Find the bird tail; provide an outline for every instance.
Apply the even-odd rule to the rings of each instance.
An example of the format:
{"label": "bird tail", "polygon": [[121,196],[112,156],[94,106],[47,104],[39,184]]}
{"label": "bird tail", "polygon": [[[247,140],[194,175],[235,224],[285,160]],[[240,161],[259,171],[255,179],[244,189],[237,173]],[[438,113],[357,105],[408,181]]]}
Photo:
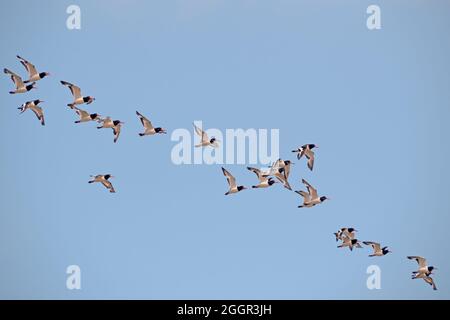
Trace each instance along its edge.
{"label": "bird tail", "polygon": [[146,135],[143,133],[139,133],[139,137],[140,135],[141,137]]}

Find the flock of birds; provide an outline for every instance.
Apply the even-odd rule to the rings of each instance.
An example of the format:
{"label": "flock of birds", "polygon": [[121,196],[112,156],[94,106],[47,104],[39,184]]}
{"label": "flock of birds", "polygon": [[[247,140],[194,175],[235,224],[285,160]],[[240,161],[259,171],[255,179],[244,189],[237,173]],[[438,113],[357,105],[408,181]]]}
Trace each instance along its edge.
{"label": "flock of birds", "polygon": [[[88,105],[96,100],[91,96],[83,96],[79,87],[67,81],[59,81],[62,85],[69,88],[74,100],[66,106],[75,111],[79,118],[75,123],[81,123],[93,121],[99,123],[98,129],[109,128],[113,130],[115,144],[117,142],[124,122],[107,117],[103,118],[100,114],[87,112],[77,106],[84,104]],[[268,188],[280,182],[285,188],[292,191],[292,187],[288,181],[293,161],[278,159],[270,167],[263,169],[248,167],[246,168],[257,176],[258,182],[251,188]],[[10,76],[16,87],[10,94],[16,94],[25,93],[37,88],[36,82],[50,75],[48,72],[38,72],[35,66],[27,60],[18,55],[17,57],[28,73],[28,79],[24,81],[20,76],[5,67],[4,73]],[[319,196],[317,190],[303,178],[302,182],[307,190],[294,191],[303,198],[303,203],[297,208],[311,208],[329,199],[325,196]],[[431,276],[436,268],[432,266],[428,266],[425,258],[417,256],[407,256],[411,260],[416,260],[419,266],[418,270],[412,272],[412,279],[422,279],[435,290],[437,290],[434,280]],[[351,251],[355,248],[362,248],[361,242],[356,237],[356,229],[348,227],[339,229],[335,234],[336,241],[341,241],[337,248],[348,247]],[[292,151],[299,161],[303,156],[307,159],[307,167],[313,172],[315,154],[313,150],[319,146],[313,144],[306,144]],[[29,109],[34,112],[40,123],[45,126],[44,110],[39,106],[44,100],[32,100],[24,103],[18,108],[21,114]],[[144,129],[138,136],[166,134],[166,129],[153,126],[152,122],[140,113],[135,111]],[[201,140],[195,147],[219,147],[219,141],[213,137],[209,138],[206,132],[194,124],[194,130]],[[235,178],[229,171],[222,167],[222,171],[227,180],[229,188],[225,195],[235,194],[248,188],[242,185],[238,185]],[[112,193],[116,193],[110,179],[114,177],[110,174],[97,174],[88,183],[100,183]],[[374,252],[368,257],[380,257],[392,252],[386,247],[381,247],[380,243],[369,241],[362,241],[364,245],[371,246]]]}

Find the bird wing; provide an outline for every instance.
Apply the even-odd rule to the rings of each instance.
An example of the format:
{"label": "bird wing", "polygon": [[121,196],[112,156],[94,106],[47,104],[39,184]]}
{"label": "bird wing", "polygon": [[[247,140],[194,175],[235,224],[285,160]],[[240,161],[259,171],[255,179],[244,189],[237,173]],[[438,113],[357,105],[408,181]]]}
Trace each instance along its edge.
{"label": "bird wing", "polygon": [[34,65],[30,62],[23,58],[18,55],[17,54],[17,58],[20,59],[21,64],[24,66],[28,73],[30,78],[38,73]]}
{"label": "bird wing", "polygon": [[121,124],[119,124],[115,126],[111,129],[113,129],[114,137],[114,142],[116,143],[120,135],[121,129]]}
{"label": "bird wing", "polygon": [[13,81],[16,86],[16,89],[20,89],[19,88],[24,86],[24,84],[22,78],[20,76],[13,72],[8,69],[5,68],[4,71],[5,74],[9,74],[11,76],[11,80]]}
{"label": "bird wing", "polygon": [[42,125],[45,125],[45,123],[43,111],[39,106],[34,105],[30,105],[29,108],[35,113],[36,117],[40,120]]}
{"label": "bird wing", "polygon": [[429,277],[425,277],[423,278],[426,283],[430,284],[433,288],[433,290],[437,290],[437,288],[433,279],[434,278],[432,278],[428,276]]}
{"label": "bird wing", "polygon": [[75,85],[65,81],[61,81],[61,84],[68,86],[71,91],[72,95],[73,95],[75,100],[81,98],[81,91],[79,87]]}
{"label": "bird wing", "polygon": [[362,242],[366,245],[371,245],[375,253],[376,252],[381,251],[381,247],[379,243],[368,241],[364,241]]}
{"label": "bird wing", "polygon": [[289,177],[291,167],[291,163],[288,164],[284,166],[286,167],[284,167],[286,179],[290,178]]}
{"label": "bird wing", "polygon": [[230,189],[232,189],[236,187],[236,182],[235,178],[231,175],[231,173],[227,171],[227,170],[222,167],[223,174],[226,176],[228,183],[230,187]]}
{"label": "bird wing", "polygon": [[201,140],[201,142],[209,142],[210,139],[209,138],[205,131],[204,131],[196,126],[197,125],[193,124],[195,129],[196,134],[200,136]]}
{"label": "bird wing", "polygon": [[154,128],[150,120],[149,120],[137,111],[136,112],[136,113],[140,119],[142,124],[143,125],[145,129],[149,129],[150,130]]}
{"label": "bird wing", "polygon": [[411,260],[416,260],[416,261],[418,264],[420,268],[422,268],[426,266],[426,259],[422,257],[418,256],[408,256],[407,258]]}
{"label": "bird wing", "polygon": [[108,189],[111,189],[112,187],[112,186],[111,182],[105,179],[102,179],[101,183]]}
{"label": "bird wing", "polygon": [[304,153],[308,160],[307,165],[310,170],[313,170],[314,162],[314,153],[313,151],[309,149],[305,149]]}
{"label": "bird wing", "polygon": [[310,200],[310,195],[306,192],[302,190],[298,191],[295,191],[296,193],[300,195],[304,198],[304,202],[309,202]]}
{"label": "bird wing", "polygon": [[89,117],[91,115],[88,112],[77,107],[74,107],[75,111],[80,117],[81,118]]}
{"label": "bird wing", "polygon": [[267,177],[265,177],[261,174],[261,170],[256,168],[250,167],[248,167],[246,168],[256,174],[259,181],[262,182],[267,180]]}
{"label": "bird wing", "polygon": [[282,172],[278,171],[273,175],[283,184],[283,186],[289,190],[293,190],[292,189],[286,177],[284,169],[280,169],[278,170],[282,170]]}
{"label": "bird wing", "polygon": [[304,179],[302,179],[302,183],[304,183],[305,184],[312,199],[314,199],[318,198],[317,190]]}

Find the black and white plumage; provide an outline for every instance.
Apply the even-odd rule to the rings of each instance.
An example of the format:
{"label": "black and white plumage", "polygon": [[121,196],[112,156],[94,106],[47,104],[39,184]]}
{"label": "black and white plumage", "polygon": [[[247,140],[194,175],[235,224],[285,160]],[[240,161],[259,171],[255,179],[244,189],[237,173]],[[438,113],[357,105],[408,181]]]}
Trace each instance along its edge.
{"label": "black and white plumage", "polygon": [[12,94],[25,93],[33,89],[38,88],[35,86],[35,82],[32,83],[28,85],[25,84],[20,76],[6,68],[4,68],[4,73],[9,75],[11,79],[14,83],[16,87],[16,91],[11,91],[8,93]]}
{"label": "black and white plumage", "polygon": [[283,185],[286,189],[291,190],[293,190],[292,189],[288,181],[288,179],[290,172],[290,167],[292,163],[292,161],[279,159],[273,163],[268,172],[264,174],[264,177],[273,176],[279,180]]}
{"label": "black and white plumage", "polygon": [[115,190],[112,184],[109,180],[110,178],[114,178],[111,174],[107,174],[105,175],[101,175],[91,176],[93,179],[88,182],[91,183],[98,183],[96,182],[102,183],[102,185],[106,187],[110,192],[111,193],[115,193]]}
{"label": "black and white plumage", "polygon": [[210,146],[216,148],[219,146],[218,142],[219,142],[215,137],[209,138],[206,132],[200,128],[193,124],[195,131],[195,133],[199,136],[201,140],[200,143],[195,145],[195,147],[205,147]]}
{"label": "black and white plumage", "polygon": [[304,154],[308,160],[307,164],[308,168],[312,171],[313,170],[314,162],[314,157],[315,155],[312,149],[319,147],[318,146],[314,144],[306,144],[294,150],[292,150],[293,153],[297,153],[297,159],[300,160]]}
{"label": "black and white plumage", "polygon": [[35,66],[30,62],[18,55],[16,56],[20,61],[21,63],[25,68],[28,73],[29,79],[23,82],[26,83],[35,82],[40,80],[50,75],[50,73],[46,72],[38,72]]}
{"label": "black and white plumage", "polygon": [[325,196],[318,196],[317,189],[316,189],[304,179],[302,179],[302,183],[305,184],[308,192],[302,191],[294,191],[303,197],[303,204],[297,207],[301,208],[306,207],[308,207],[306,208],[312,207],[325,201],[326,200],[330,199]]}
{"label": "black and white plumage", "polygon": [[121,129],[121,128],[124,123],[119,120],[114,120],[113,123],[114,126],[113,126],[114,142],[115,143],[117,142],[120,135]]}
{"label": "black and white plumage", "polygon": [[74,98],[74,101],[66,105],[73,109],[76,105],[80,105],[85,103],[89,104],[96,100],[95,99],[95,98],[91,96],[87,96],[83,97],[81,94],[81,89],[77,86],[73,84],[66,81],[60,81],[61,84],[68,87],[70,90]]}
{"label": "black and white plumage", "polygon": [[393,252],[389,250],[388,247],[381,247],[381,245],[379,243],[370,241],[363,241],[363,244],[371,246],[373,250],[373,254],[369,255],[369,257],[383,256],[387,254]]}
{"label": "black and white plumage", "polygon": [[120,135],[122,125],[125,123],[119,120],[113,120],[109,117],[107,117],[103,119],[99,119],[99,122],[103,124],[102,125],[97,127],[97,129],[107,128],[111,128],[113,130],[114,138],[114,143],[116,143]]}
{"label": "black and white plumage", "polygon": [[137,110],[136,113],[140,120],[144,128],[144,132],[143,133],[139,133],[139,136],[153,135],[158,134],[166,134],[167,132],[164,128],[160,127],[157,127],[155,128],[150,120],[149,120],[140,113]]}
{"label": "black and white plumage", "polygon": [[362,248],[362,247],[359,240],[355,238],[353,239],[345,236],[342,239],[342,243],[336,247],[339,248],[349,247],[350,251],[352,251],[354,247],[358,248]]}
{"label": "black and white plumage", "polygon": [[36,116],[40,121],[42,126],[45,126],[45,120],[43,110],[43,109],[38,105],[44,101],[38,100],[33,100],[35,101],[31,101],[25,102],[21,107],[17,108],[21,111],[20,114],[24,113],[25,111],[29,109],[33,111]]}
{"label": "black and white plumage", "polygon": [[75,121],[75,123],[80,123],[93,121],[100,122],[101,120],[101,115],[100,115],[96,113],[91,114],[86,111],[74,106],[73,109],[74,109],[76,113],[80,118],[79,120]]}
{"label": "black and white plumage", "polygon": [[415,260],[418,264],[419,268],[417,271],[412,272],[413,275],[421,274],[425,274],[427,276],[431,275],[435,269],[436,271],[437,269],[436,267],[430,266],[427,265],[427,261],[425,258],[418,256],[407,256],[407,258],[411,260]]}
{"label": "black and white plumage", "polygon": [[341,240],[344,236],[349,238],[351,239],[355,238],[355,234],[357,231],[357,230],[351,227],[344,227],[342,228],[341,228],[335,233],[334,234],[336,238],[336,241]]}
{"label": "black and white plumage", "polygon": [[249,167],[246,168],[250,171],[251,171],[256,174],[257,178],[258,178],[259,182],[257,185],[253,185],[252,188],[266,188],[271,186],[277,182],[273,179],[273,178],[265,176],[260,169]]}
{"label": "black and white plumage", "polygon": [[222,170],[224,175],[227,179],[228,184],[229,186],[229,190],[224,194],[227,195],[237,193],[243,190],[248,189],[244,186],[238,186],[236,183],[236,181],[233,175],[224,168],[222,166]]}

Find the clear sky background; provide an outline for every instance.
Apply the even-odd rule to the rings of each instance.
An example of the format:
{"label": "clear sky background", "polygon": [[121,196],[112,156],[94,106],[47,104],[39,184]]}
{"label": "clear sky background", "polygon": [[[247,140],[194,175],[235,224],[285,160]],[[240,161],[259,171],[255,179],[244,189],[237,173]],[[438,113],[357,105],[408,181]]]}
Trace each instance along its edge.
{"label": "clear sky background", "polygon": [[[444,0],[250,1],[201,0],[157,1],[4,1],[0,2],[1,65],[25,76],[25,71],[14,55],[19,54],[53,76],[38,82],[38,90],[15,96],[7,94],[14,86],[5,74],[0,77],[1,148],[0,185],[0,298],[59,299],[123,298],[128,299],[437,299],[450,298],[449,186],[450,46],[450,3]],[[296,163],[290,179],[296,190],[302,188],[300,180],[304,177],[332,200],[311,209],[297,209],[301,197],[278,186],[265,190],[249,190],[225,198],[227,186],[219,165],[172,165],[170,135],[141,138],[136,134],[142,130],[135,109],[170,131],[179,128],[191,129],[193,120],[202,120],[207,128],[280,128],[281,157],[295,159],[290,150],[306,142],[319,144],[314,171],[308,171],[304,160]],[[62,79],[79,85],[84,93],[98,99],[84,109],[125,121],[119,142],[114,144],[111,130],[97,130],[94,123],[75,125],[76,115],[65,106],[72,98],[68,89],[58,83]],[[333,232],[344,225],[358,228],[360,240],[378,241],[392,248],[393,253],[381,258],[369,258],[370,249],[337,249]],[[421,255],[438,268],[435,278],[439,291],[434,291],[421,280],[410,280],[410,272],[418,267],[406,255]],[[30,110],[20,116],[17,109],[25,100],[43,99],[47,125],[42,128]],[[112,173],[117,194],[110,194],[100,185],[88,185],[89,174]],[[81,266],[82,290],[66,290],[66,267],[73,264]],[[366,9],[371,3],[381,6],[382,30],[368,31]],[[382,270],[381,290],[366,289],[366,268],[376,263]],[[66,8],[73,3],[81,6],[81,30],[66,29]],[[255,176],[240,165],[225,166],[245,185],[255,184]]]}

